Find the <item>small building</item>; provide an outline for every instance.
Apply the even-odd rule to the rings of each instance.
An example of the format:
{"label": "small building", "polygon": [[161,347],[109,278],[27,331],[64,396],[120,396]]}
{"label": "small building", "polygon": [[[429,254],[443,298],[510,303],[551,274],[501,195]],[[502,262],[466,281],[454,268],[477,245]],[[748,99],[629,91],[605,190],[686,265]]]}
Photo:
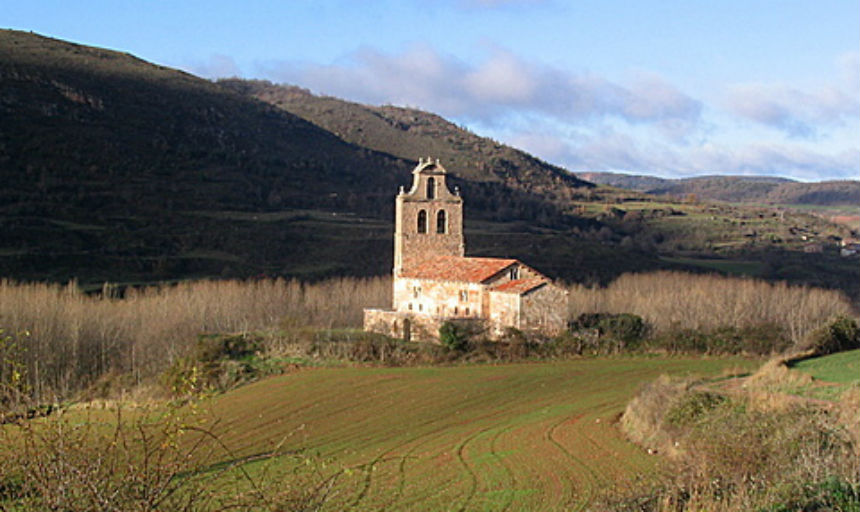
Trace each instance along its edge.
{"label": "small building", "polygon": [[516,259],[466,257],[463,230],[463,201],[458,191],[449,191],[446,182],[447,172],[438,161],[421,159],[413,171],[413,183],[409,191],[400,190],[395,200],[395,220],[393,286],[393,304],[391,310],[365,309],[364,330],[384,333],[401,338],[432,341],[438,339],[438,329],[445,321],[456,320],[478,324],[486,328],[491,336],[499,336],[510,326],[523,331],[554,335],[566,328],[568,293],[552,283],[550,279]]}

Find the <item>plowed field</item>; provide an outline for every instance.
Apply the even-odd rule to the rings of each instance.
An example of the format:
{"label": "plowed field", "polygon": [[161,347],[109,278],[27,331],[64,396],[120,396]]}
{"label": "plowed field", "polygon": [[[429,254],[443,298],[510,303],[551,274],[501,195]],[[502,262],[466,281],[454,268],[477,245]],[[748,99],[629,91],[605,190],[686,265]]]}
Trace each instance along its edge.
{"label": "plowed field", "polygon": [[655,459],[623,439],[614,422],[639,385],[664,373],[714,375],[729,367],[754,367],[756,362],[737,359],[618,358],[546,363],[406,369],[346,368],[308,370],[258,382],[222,396],[211,402],[212,413],[221,419],[216,431],[239,458],[266,452],[281,443],[284,450],[301,449],[318,452],[328,471],[344,471],[338,482],[338,491],[328,505],[329,510],[582,510],[598,490],[620,478],[653,470]]}

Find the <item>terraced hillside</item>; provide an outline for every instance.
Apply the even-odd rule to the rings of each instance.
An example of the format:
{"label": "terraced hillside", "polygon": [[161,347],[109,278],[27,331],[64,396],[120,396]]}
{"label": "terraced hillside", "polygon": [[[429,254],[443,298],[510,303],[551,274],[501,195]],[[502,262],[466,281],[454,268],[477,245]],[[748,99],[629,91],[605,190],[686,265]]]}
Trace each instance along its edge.
{"label": "terraced hillside", "polygon": [[[397,369],[349,368],[308,370],[258,382],[215,399],[210,405],[212,414],[221,419],[216,430],[239,459],[266,452],[283,442],[282,450],[305,449],[327,462],[325,472],[342,472],[336,492],[326,506],[326,510],[583,510],[600,489],[626,477],[653,471],[656,459],[625,440],[613,423],[639,385],[661,374],[718,374],[726,368],[752,367],[756,363],[739,359],[667,359],[623,358],[528,364]],[[264,461],[247,465],[250,470]]]}

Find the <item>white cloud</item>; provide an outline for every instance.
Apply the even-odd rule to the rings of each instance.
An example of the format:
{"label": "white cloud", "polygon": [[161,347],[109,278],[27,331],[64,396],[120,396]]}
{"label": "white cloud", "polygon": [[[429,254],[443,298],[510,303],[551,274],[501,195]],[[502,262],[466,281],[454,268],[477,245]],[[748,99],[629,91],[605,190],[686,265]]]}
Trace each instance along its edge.
{"label": "white cloud", "polygon": [[369,103],[389,103],[419,107],[445,116],[488,123],[501,122],[511,115],[539,115],[570,123],[575,123],[604,118],[615,118],[630,123],[653,123],[675,132],[692,130],[700,119],[701,103],[676,89],[656,74],[643,74],[629,85],[616,83],[592,74],[572,73],[535,62],[528,62],[509,52],[497,50],[483,62],[473,65],[439,53],[427,46],[416,46],[396,55],[384,54],[372,49],[364,49],[350,55],[342,62],[328,66],[281,63],[262,70],[272,79],[308,87],[318,92]]}
{"label": "white cloud", "polygon": [[[708,173],[782,175],[807,180],[857,177],[860,172],[860,157],[854,137],[844,138],[860,118],[860,101],[845,91],[844,83],[860,79],[852,65],[860,62],[858,53],[847,54],[840,59],[843,76],[832,85],[805,89],[778,84],[742,84],[731,87],[726,101],[730,112],[707,109],[702,102],[681,91],[659,74],[642,70],[623,82],[592,73],[573,72],[522,58],[497,47],[481,62],[470,63],[442,53],[425,44],[392,55],[365,47],[330,65],[278,63],[261,70],[268,78],[307,87],[316,92],[373,104],[385,103],[421,108],[452,119],[457,123],[481,127],[480,131],[573,170],[593,171],[610,170],[681,176]],[[737,129],[737,118],[754,121]],[[831,127],[839,134],[827,133]]]}
{"label": "white cloud", "polygon": [[820,152],[795,144],[750,144],[731,146],[706,143],[688,147],[681,147],[650,142],[645,144],[626,134],[609,131],[570,142],[559,162],[573,170],[606,171],[624,171],[634,173],[670,176],[686,176],[706,174],[767,175],[791,177],[802,180],[845,179],[856,179],[860,170],[860,151],[848,150],[830,154]]}
{"label": "white cloud", "polygon": [[754,83],[733,85],[729,88],[726,102],[730,110],[736,115],[779,130],[791,137],[800,138],[815,138],[823,130],[860,119],[860,99],[857,95],[857,90],[860,85],[860,53],[849,53],[840,57],[837,62],[837,71],[828,83],[811,88],[803,89],[780,83]]}
{"label": "white cloud", "polygon": [[491,103],[514,105],[519,104],[527,104],[533,101],[538,85],[535,81],[535,72],[509,54],[499,53],[476,69],[466,74],[463,78],[464,86],[474,98],[480,98],[486,102]]}

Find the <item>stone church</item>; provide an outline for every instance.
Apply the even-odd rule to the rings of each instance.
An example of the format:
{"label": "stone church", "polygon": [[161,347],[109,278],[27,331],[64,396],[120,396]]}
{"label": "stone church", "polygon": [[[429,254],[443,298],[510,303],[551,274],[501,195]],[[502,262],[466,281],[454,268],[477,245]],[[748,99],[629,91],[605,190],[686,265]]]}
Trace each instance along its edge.
{"label": "stone church", "polygon": [[491,336],[498,336],[511,327],[527,332],[538,332],[549,335],[557,334],[566,327],[568,293],[555,285],[546,277],[516,259],[466,257],[463,232],[463,200],[456,188],[452,193],[446,185],[446,171],[441,164],[428,158],[420,161],[413,171],[413,183],[409,191],[400,190],[396,197],[392,310],[365,309],[364,330],[383,333],[408,340],[438,340],[438,328],[447,320],[473,321],[487,327]]}

